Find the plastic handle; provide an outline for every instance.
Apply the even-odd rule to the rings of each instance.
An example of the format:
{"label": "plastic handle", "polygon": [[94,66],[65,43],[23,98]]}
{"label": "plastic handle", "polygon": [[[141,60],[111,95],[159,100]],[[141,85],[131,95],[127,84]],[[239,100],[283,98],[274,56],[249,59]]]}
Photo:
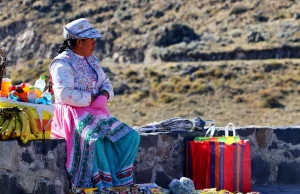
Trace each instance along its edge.
{"label": "plastic handle", "polygon": [[229,135],[229,128],[231,125],[231,131],[233,131],[233,136],[236,136],[236,131],[233,123],[228,123],[226,127],[225,128],[225,137],[228,137]]}
{"label": "plastic handle", "polygon": [[213,137],[214,134],[216,129],[213,124],[211,127],[208,127],[210,128],[206,131],[205,138],[209,132],[210,132],[210,133],[209,137]]}

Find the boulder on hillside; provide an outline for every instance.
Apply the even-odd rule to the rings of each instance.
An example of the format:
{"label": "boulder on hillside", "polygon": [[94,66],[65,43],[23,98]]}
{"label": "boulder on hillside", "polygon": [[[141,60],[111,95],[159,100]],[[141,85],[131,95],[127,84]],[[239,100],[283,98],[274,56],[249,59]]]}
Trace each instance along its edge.
{"label": "boulder on hillside", "polygon": [[248,33],[248,35],[247,40],[248,38],[248,43],[256,43],[258,42],[265,41],[265,39],[262,33],[260,32],[252,31]]}
{"label": "boulder on hillside", "polygon": [[168,46],[182,42],[190,43],[191,41],[200,40],[200,36],[198,34],[197,35],[193,29],[186,25],[178,24],[173,24],[170,26],[165,26],[161,28],[156,36],[156,38],[155,43],[154,41],[155,46],[162,47],[168,47]]}

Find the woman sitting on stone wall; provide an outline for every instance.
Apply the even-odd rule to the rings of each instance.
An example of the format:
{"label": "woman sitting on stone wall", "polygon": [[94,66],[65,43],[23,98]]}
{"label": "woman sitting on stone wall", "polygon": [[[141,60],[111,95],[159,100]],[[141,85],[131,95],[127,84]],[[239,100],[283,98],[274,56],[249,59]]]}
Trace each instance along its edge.
{"label": "woman sitting on stone wall", "polygon": [[64,26],[64,41],[60,48],[59,53],[53,60],[50,65],[50,72],[52,79],[55,98],[55,107],[54,116],[51,128],[51,138],[66,138],[66,143],[67,155],[66,168],[71,180],[72,188],[79,187],[85,188],[98,187],[99,189],[133,184],[133,165],[138,148],[140,138],[138,133],[126,124],[120,121],[109,113],[106,105],[108,99],[112,98],[114,94],[112,85],[101,67],[99,60],[91,53],[94,51],[96,43],[95,39],[103,36],[93,27],[87,19],[81,18],[70,23]]}

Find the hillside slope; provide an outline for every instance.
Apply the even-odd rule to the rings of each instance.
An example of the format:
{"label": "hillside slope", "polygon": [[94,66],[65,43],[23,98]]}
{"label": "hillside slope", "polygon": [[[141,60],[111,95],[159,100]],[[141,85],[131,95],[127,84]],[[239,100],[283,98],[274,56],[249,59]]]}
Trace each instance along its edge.
{"label": "hillside slope", "polygon": [[299,125],[300,99],[299,93],[300,73],[299,60],[269,60],[259,61],[255,61],[233,61],[211,62],[181,63],[176,63],[160,64],[149,66],[127,65],[120,65],[114,66],[111,70],[116,73],[112,78],[117,95],[109,104],[111,112],[118,117],[134,125],[142,125],[156,121],[160,121],[172,117],[180,116],[188,118],[199,117],[207,120],[211,119],[216,121],[217,126],[225,126],[229,121],[241,126],[255,125],[262,126],[290,126]]}
{"label": "hillside slope", "polygon": [[300,58],[300,2],[293,0],[280,1],[276,0],[230,0],[226,1],[214,0],[170,0],[166,1],[154,0],[116,0],[88,1],[68,0],[64,1],[38,0],[1,0],[0,5],[0,47],[7,52],[9,65],[5,75],[12,78],[15,83],[24,82],[33,82],[40,74],[47,74],[47,66],[56,53],[62,40],[62,28],[64,24],[81,17],[88,18],[104,35],[103,40],[98,40],[95,54],[102,59],[106,71],[114,83],[117,95],[109,105],[112,113],[132,125],[140,125],[176,116],[192,117],[200,116],[206,119],[215,119],[220,126],[232,122],[242,125],[293,125],[298,123],[299,111],[297,107],[299,88],[299,61],[295,58]]}
{"label": "hillside slope", "polygon": [[[10,64],[15,64],[22,61],[47,59],[54,57],[62,38],[63,25],[77,18],[86,17],[104,34],[104,39],[100,41],[95,53],[103,58],[113,58],[115,62],[123,62],[134,63],[149,62],[153,59],[160,59],[164,61],[190,61],[202,59],[206,60],[276,58],[299,56],[299,52],[295,52],[294,48],[298,49],[300,38],[300,2],[291,0],[282,1],[272,0],[230,0],[226,1],[208,0],[172,0],[167,1],[153,0],[128,0],[86,1],[68,0],[64,1],[36,0],[19,1],[15,0],[5,0],[0,2],[0,37],[1,41],[0,46],[7,51]],[[270,50],[278,49],[282,47],[289,48],[281,50]],[[268,50],[264,53],[254,51]],[[214,55],[202,56],[210,53],[215,53]]]}

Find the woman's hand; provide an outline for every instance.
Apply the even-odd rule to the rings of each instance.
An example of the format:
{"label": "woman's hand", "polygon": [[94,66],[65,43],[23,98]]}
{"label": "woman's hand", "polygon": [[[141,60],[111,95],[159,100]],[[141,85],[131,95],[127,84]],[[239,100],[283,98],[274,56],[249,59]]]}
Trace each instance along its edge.
{"label": "woman's hand", "polygon": [[96,110],[101,111],[105,114],[108,114],[107,103],[107,97],[104,95],[100,95],[90,104],[89,108],[90,107],[93,108],[91,107],[98,109]]}
{"label": "woman's hand", "polygon": [[91,103],[89,104],[91,104],[97,99],[98,95],[93,95],[92,93],[91,98]]}
{"label": "woman's hand", "polygon": [[99,95],[103,95],[106,96],[107,100],[109,98],[109,94],[106,90],[102,90]]}
{"label": "woman's hand", "polygon": [[99,96],[105,96],[107,100],[109,97],[109,93],[107,91],[103,90],[102,90],[99,95],[97,95],[91,94],[91,103],[89,104],[92,104],[98,97]]}

